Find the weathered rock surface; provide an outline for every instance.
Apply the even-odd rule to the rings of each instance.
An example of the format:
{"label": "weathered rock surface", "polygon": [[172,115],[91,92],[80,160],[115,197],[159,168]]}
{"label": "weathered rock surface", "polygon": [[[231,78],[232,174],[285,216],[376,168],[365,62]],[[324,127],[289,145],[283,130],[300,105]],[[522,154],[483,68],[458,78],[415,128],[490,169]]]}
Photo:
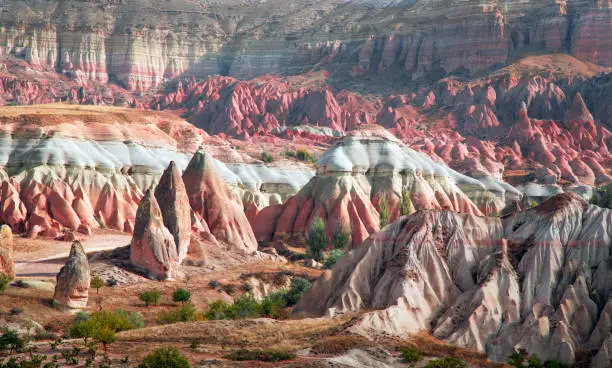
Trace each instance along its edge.
{"label": "weathered rock surface", "polygon": [[295,313],[311,315],[333,314],[375,309],[362,315],[350,330],[363,334],[384,333],[401,335],[429,328],[434,335],[453,343],[485,351],[495,361],[505,361],[512,350],[522,348],[544,360],[552,359],[572,364],[578,351],[594,349],[600,352],[592,364],[601,364],[609,354],[608,345],[612,289],[609,285],[612,255],[612,211],[587,204],[583,199],[574,194],[564,193],[551,198],[535,208],[516,212],[502,220],[437,210],[425,210],[406,217],[401,217],[380,232],[373,235],[358,249],[351,252],[317,280],[296,306]]}
{"label": "weathered rock surface", "polygon": [[63,309],[78,309],[86,307],[88,299],[88,293],[90,285],[90,270],[88,260],[83,247],[79,241],[74,241],[72,245],[66,264],[61,268],[56,278],[56,285],[53,298],[53,303],[56,308]]}
{"label": "weathered rock surface", "polygon": [[175,241],[176,237],[168,229],[164,224],[164,219],[156,198],[148,189],[140,202],[137,213],[132,240],[130,244],[130,263],[146,272],[148,276],[157,279],[163,280],[176,277],[180,263],[179,250],[176,245]]}
{"label": "weathered rock surface", "polygon": [[162,175],[155,189],[155,196],[159,205],[163,219],[164,226],[168,229],[173,236],[177,251],[179,263],[184,259],[188,251],[191,235],[191,209],[184,183],[179,170],[175,162],[171,161],[169,166]]}
{"label": "weathered rock surface", "polygon": [[249,222],[241,206],[234,201],[227,185],[219,173],[212,159],[204,150],[197,150],[183,173],[183,179],[191,207],[196,215],[206,222],[210,231],[217,240],[226,242],[235,248],[253,251],[257,249],[257,243]]}
{"label": "weathered rock surface", "polygon": [[5,275],[12,279],[15,277],[15,266],[13,240],[13,235],[11,229],[6,225],[2,225],[0,228],[0,275],[4,274]]}
{"label": "weathered rock surface", "polygon": [[498,180],[488,177],[481,181],[460,174],[403,145],[382,129],[367,129],[352,134],[338,142],[317,161],[317,175],[295,196],[287,201],[279,211],[261,211],[255,218],[255,231],[259,240],[282,234],[304,234],[315,217],[321,217],[326,224],[326,232],[329,238],[338,229],[348,232],[351,236],[353,246],[358,246],[365,239],[380,229],[379,214],[381,197],[386,199],[391,221],[399,216],[399,202],[403,189],[408,191],[413,210],[428,209],[447,209],[459,212],[479,215],[501,211],[506,202],[520,197],[520,193],[510,186]]}

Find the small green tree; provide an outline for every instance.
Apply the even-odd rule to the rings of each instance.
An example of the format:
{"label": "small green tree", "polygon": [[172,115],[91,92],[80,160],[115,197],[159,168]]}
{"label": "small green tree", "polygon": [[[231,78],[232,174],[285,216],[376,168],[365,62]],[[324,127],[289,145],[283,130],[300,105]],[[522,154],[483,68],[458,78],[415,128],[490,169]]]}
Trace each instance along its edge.
{"label": "small green tree", "polygon": [[104,287],[105,286],[105,282],[104,281],[101,277],[97,276],[95,276],[91,279],[90,286],[90,287],[95,288],[97,293],[98,295],[100,290],[100,289]]}
{"label": "small green tree", "polygon": [[137,368],[190,368],[190,364],[188,360],[184,357],[176,347],[162,347],[157,349],[152,353],[146,356],[143,361]]}
{"label": "small green tree", "polygon": [[342,250],[347,249],[350,241],[350,237],[348,233],[344,231],[341,227],[337,227],[332,236],[332,240],[333,248],[337,250]]}
{"label": "small green tree", "polygon": [[179,288],[174,291],[172,295],[172,298],[174,302],[179,302],[184,303],[190,300],[191,294],[190,292],[182,288]]}
{"label": "small green tree", "polygon": [[94,337],[96,341],[97,341],[103,345],[103,348],[106,353],[107,350],[107,346],[115,342],[117,338],[116,337],[116,332],[111,328],[104,326],[95,331]]}
{"label": "small green tree", "polygon": [[158,305],[161,299],[161,294],[159,291],[153,290],[154,291],[149,291],[143,292],[139,295],[139,299],[144,302],[146,307],[148,307],[151,305]]}
{"label": "small green tree", "polygon": [[19,336],[18,332],[5,327],[1,336],[0,334],[0,350],[9,350],[9,355],[11,355],[17,350],[23,349],[25,345],[25,341],[21,338]]}
{"label": "small green tree", "polygon": [[407,188],[402,189],[402,190],[400,202],[400,214],[401,216],[405,216],[411,214],[413,210],[411,200],[410,193]]}
{"label": "small green tree", "polygon": [[386,193],[383,193],[380,198],[379,203],[379,217],[380,227],[381,229],[387,225],[388,224],[389,216],[388,206]]}
{"label": "small green tree", "polygon": [[307,251],[308,255],[317,261],[320,261],[324,258],[323,251],[327,245],[328,241],[327,237],[325,233],[325,223],[320,217],[316,217],[311,224],[308,230],[307,239]]}
{"label": "small green tree", "polygon": [[415,348],[408,347],[402,349],[401,352],[402,357],[405,362],[410,363],[415,363],[421,361],[423,358],[424,353],[420,350]]}

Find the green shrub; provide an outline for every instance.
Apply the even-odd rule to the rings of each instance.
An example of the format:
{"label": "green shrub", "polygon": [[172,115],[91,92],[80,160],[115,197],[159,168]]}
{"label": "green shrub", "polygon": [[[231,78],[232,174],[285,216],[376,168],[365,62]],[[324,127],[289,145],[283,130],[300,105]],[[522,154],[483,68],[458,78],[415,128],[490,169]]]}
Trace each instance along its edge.
{"label": "green shrub", "polygon": [[135,311],[129,312],[122,309],[117,309],[116,308],[115,313],[123,318],[127,319],[133,328],[142,328],[146,325],[145,324],[143,317],[141,314]]}
{"label": "green shrub", "polygon": [[158,305],[161,299],[161,293],[158,291],[154,290],[152,291],[148,291],[144,292],[139,295],[139,299],[145,303],[145,306],[149,307],[151,305]]}
{"label": "green shrub", "polygon": [[233,319],[244,319],[257,317],[261,315],[261,307],[259,302],[250,294],[245,294],[235,300],[231,307],[231,314]]}
{"label": "green shrub", "polygon": [[208,305],[207,309],[204,314],[207,319],[212,320],[221,320],[232,319],[231,310],[231,305],[223,300],[218,300]]}
{"label": "green shrub", "polygon": [[3,291],[7,289],[11,280],[11,278],[5,273],[0,273],[0,291]]}
{"label": "green shrub", "polygon": [[292,278],[290,287],[286,294],[285,299],[287,305],[290,306],[297,304],[298,301],[302,294],[309,290],[311,286],[311,282],[303,278],[299,277]]}
{"label": "green shrub", "polygon": [[11,330],[5,327],[3,331],[2,335],[0,335],[0,351],[9,350],[9,355],[16,351],[25,348],[25,341],[18,335],[17,331]]}
{"label": "green shrub", "polygon": [[343,250],[347,249],[350,241],[350,237],[348,233],[348,232],[343,231],[342,228],[337,228],[332,235],[332,240],[333,248],[337,250]]}
{"label": "green shrub", "polygon": [[262,152],[261,156],[261,160],[266,163],[270,163],[274,161],[274,157],[270,154],[267,152]]}
{"label": "green shrub", "polygon": [[323,251],[329,242],[325,233],[325,223],[320,217],[316,217],[310,225],[308,231],[306,243],[307,243],[307,251],[308,255],[317,261],[321,261],[323,258]]}
{"label": "green shrub", "polygon": [[298,149],[295,154],[295,157],[299,160],[312,163],[316,162],[316,157],[307,150],[305,149]]}
{"label": "green shrub", "polygon": [[446,358],[441,358],[433,360],[428,362],[425,368],[466,368],[467,364],[463,361],[457,358],[453,357],[444,357]]}
{"label": "green shrub", "polygon": [[[70,336],[73,338],[83,338],[85,345],[87,345],[89,339],[93,339],[104,345],[105,351],[107,346],[115,341],[115,333],[140,327],[139,324],[143,325],[142,318],[138,315],[140,319],[140,323],[138,323],[136,315],[120,310],[114,311],[105,310],[92,313],[90,316],[85,313],[78,313],[70,329]],[[136,320],[137,325],[131,322]]]}
{"label": "green shrub", "polygon": [[415,348],[412,348],[409,347],[401,349],[401,354],[404,361],[408,363],[414,363],[418,362],[422,360],[424,355],[422,351]]}
{"label": "green shrub", "polygon": [[197,311],[195,307],[189,302],[178,308],[170,310],[165,311],[160,311],[157,316],[157,322],[161,324],[168,324],[180,322],[186,322],[194,320]]}
{"label": "green shrub", "polygon": [[296,152],[294,151],[286,151],[285,154],[286,157],[296,158]]}
{"label": "green shrub", "polygon": [[242,349],[223,356],[226,359],[237,361],[254,361],[273,362],[277,362],[295,359],[296,355],[292,353],[270,350],[252,350]]}
{"label": "green shrub", "polygon": [[179,302],[184,303],[190,300],[191,296],[191,293],[185,289],[179,288],[173,292],[172,298],[174,302]]}
{"label": "green shrub", "polygon": [[14,284],[16,287],[23,288],[29,288],[30,286],[27,282],[21,279],[17,280],[16,280]]}
{"label": "green shrub", "polygon": [[337,261],[345,255],[344,250],[340,249],[334,249],[329,253],[327,258],[325,260],[323,266],[326,269],[330,269],[334,266]]}
{"label": "green shrub", "polygon": [[287,317],[288,313],[285,312],[285,308],[288,306],[285,299],[286,293],[282,291],[268,294],[261,302],[260,305],[260,310],[263,317],[278,319],[283,319]]}
{"label": "green shrub", "polygon": [[387,225],[388,224],[389,216],[388,206],[386,193],[383,193],[380,198],[379,203],[379,217],[380,227],[381,229]]}
{"label": "green shrub", "polygon": [[208,284],[209,288],[214,289],[215,289],[220,286],[220,283],[219,282],[215,280],[210,280]]}
{"label": "green shrub", "polygon": [[157,349],[152,353],[146,356],[143,361],[138,367],[141,368],[190,368],[189,362],[180,352],[176,347],[162,347]]}

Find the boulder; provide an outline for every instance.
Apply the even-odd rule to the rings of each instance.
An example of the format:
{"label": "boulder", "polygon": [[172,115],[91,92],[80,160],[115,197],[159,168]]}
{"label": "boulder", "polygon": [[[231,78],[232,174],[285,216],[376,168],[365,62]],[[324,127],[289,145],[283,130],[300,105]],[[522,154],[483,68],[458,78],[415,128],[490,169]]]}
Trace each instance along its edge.
{"label": "boulder", "polygon": [[138,207],[132,240],[130,244],[130,263],[143,270],[150,278],[162,280],[175,277],[180,263],[176,245],[172,234],[164,225],[162,214],[157,201],[155,197],[150,190],[147,190]]}
{"label": "boulder", "polygon": [[0,274],[6,274],[9,278],[13,279],[15,276],[15,265],[13,253],[13,235],[10,227],[6,225],[2,225],[0,229]]}
{"label": "boulder", "polygon": [[87,256],[81,243],[75,240],[72,244],[68,259],[57,275],[53,303],[56,308],[61,309],[78,309],[87,307],[88,293],[90,285],[90,269]]}

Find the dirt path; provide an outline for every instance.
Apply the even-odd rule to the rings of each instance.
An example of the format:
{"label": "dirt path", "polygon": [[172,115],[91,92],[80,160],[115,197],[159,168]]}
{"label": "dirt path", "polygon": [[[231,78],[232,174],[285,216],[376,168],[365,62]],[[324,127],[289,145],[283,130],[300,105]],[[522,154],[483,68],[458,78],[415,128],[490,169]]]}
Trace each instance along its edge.
{"label": "dirt path", "polygon": [[[18,237],[14,238],[16,266],[16,272],[18,277],[40,277],[55,276],[65,262],[70,250],[71,243],[67,242],[45,239],[30,239]],[[82,240],[82,243],[87,253],[113,249],[129,244],[131,239],[131,235],[119,232],[107,230],[96,231],[91,237]]]}

